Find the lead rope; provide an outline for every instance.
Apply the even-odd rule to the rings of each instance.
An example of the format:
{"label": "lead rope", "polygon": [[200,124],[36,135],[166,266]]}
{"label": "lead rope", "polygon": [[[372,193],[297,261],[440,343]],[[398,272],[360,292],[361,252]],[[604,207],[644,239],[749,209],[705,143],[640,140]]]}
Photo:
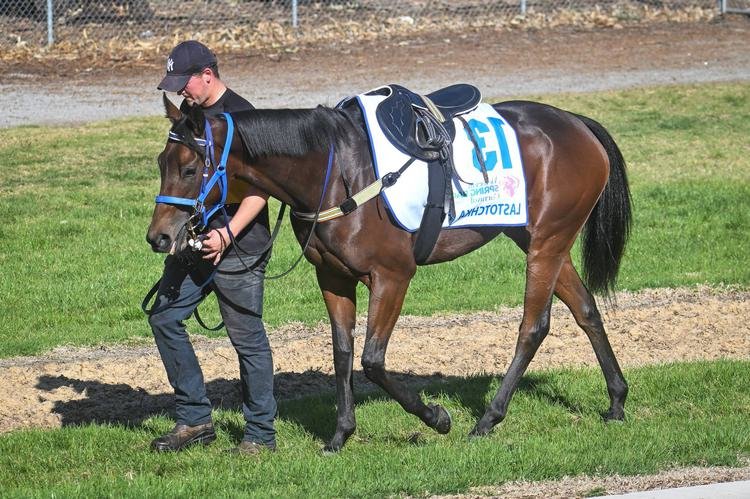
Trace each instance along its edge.
{"label": "lead rope", "polygon": [[[278,279],[287,275],[299,264],[310,242],[320,214],[330,178],[334,156],[334,144],[329,145],[329,153],[325,177],[320,200],[318,205],[310,232],[304,245],[301,253],[289,269],[279,274],[272,276],[268,276],[264,275],[264,280],[273,280]],[[225,225],[233,248],[238,258],[247,272],[251,268],[245,263],[239,253],[241,251],[247,255],[253,256],[262,255],[270,249],[277,235],[286,205],[282,203],[273,232],[269,241],[262,250],[255,252],[248,252],[237,246],[234,235],[230,229],[228,223]],[[226,212],[224,211],[225,220],[227,217]]]}

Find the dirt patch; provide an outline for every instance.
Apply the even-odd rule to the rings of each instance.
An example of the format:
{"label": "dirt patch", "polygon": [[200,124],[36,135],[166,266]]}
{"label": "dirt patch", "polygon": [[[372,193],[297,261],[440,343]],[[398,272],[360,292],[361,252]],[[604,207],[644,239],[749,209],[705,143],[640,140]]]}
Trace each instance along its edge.
{"label": "dirt patch", "polygon": [[[173,410],[173,396],[154,345],[138,347],[59,348],[43,356],[0,359],[0,427],[4,432],[25,428],[50,428],[94,422],[137,424],[152,415]],[[611,344],[623,367],[702,359],[750,359],[750,291],[702,289],[653,290],[618,294],[618,309],[603,313]],[[387,356],[387,367],[413,386],[479,373],[503,374],[511,360],[522,310],[516,307],[478,314],[399,318]],[[575,477],[546,482],[516,482],[497,487],[481,487],[459,497],[548,498],[570,498],[750,479],[750,465],[740,468],[693,468],[672,470],[652,476]],[[275,360],[275,389],[278,400],[335,392],[330,333],[327,323],[311,327],[292,324],[269,332]],[[593,366],[597,363],[587,339],[562,304],[553,305],[551,332],[530,366],[530,371],[562,366]],[[236,356],[228,340],[216,340],[194,335],[194,344],[206,377],[209,396],[216,406],[240,410],[240,390]],[[360,393],[378,389],[363,377],[358,354],[355,359],[355,392]],[[359,320],[355,333],[355,352],[361,352],[364,338],[364,320]]]}
{"label": "dirt patch", "polygon": [[[172,410],[173,397],[155,346],[138,347],[103,347],[95,349],[60,348],[41,356],[0,360],[0,428],[4,431],[35,427],[51,428],[97,421],[137,424],[153,414]],[[704,289],[656,290],[618,296],[619,308],[604,314],[612,346],[623,367],[697,359],[750,358],[750,292]],[[521,311],[520,307],[468,315],[450,315],[430,317],[402,317],[396,326],[387,356],[387,367],[406,381],[417,386],[448,377],[463,377],[480,373],[504,374],[513,354]],[[275,359],[277,398],[286,399],[335,391],[331,341],[327,323],[312,327],[291,325],[269,332]],[[553,306],[552,330],[529,367],[533,370],[575,365],[596,365],[596,359],[586,338],[562,304]],[[211,340],[195,335],[194,341],[207,383],[209,396],[217,407],[239,408],[240,400],[236,354],[227,340]],[[359,321],[355,334],[355,368],[359,368],[364,336],[364,323]],[[357,369],[354,388],[359,392],[376,389]]]}
{"label": "dirt patch", "polygon": [[[634,492],[698,486],[717,483],[744,481],[750,479],[750,466],[737,468],[719,467],[702,468],[694,467],[676,469],[653,475],[623,477],[618,475],[603,477],[566,477],[561,480],[540,482],[512,482],[499,487],[477,487],[467,494],[450,496],[440,496],[440,499],[477,499],[481,498],[526,499],[538,498],[553,499],[567,499],[630,493]],[[712,497],[716,492],[706,491],[701,495],[690,495],[690,497]],[[676,490],[667,497],[675,498],[680,497]]]}

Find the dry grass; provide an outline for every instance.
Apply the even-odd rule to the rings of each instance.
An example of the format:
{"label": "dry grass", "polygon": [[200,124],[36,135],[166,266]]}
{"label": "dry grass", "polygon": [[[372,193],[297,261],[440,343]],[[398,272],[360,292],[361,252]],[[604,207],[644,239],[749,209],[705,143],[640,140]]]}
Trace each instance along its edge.
{"label": "dry grass", "polygon": [[61,26],[57,30],[58,43],[51,47],[34,44],[15,34],[12,25],[8,27],[8,38],[17,40],[0,54],[0,61],[7,62],[39,61],[79,61],[93,67],[110,67],[149,64],[165,55],[178,42],[187,39],[200,39],[218,53],[255,53],[294,52],[305,46],[340,44],[389,39],[408,38],[438,32],[452,33],[483,30],[532,30],[568,26],[584,29],[610,28],[617,29],[629,24],[708,22],[716,17],[716,10],[694,7],[680,9],[656,8],[640,4],[625,4],[610,9],[597,7],[587,12],[564,10],[543,13],[531,10],[524,16],[502,16],[475,18],[437,17],[433,18],[401,16],[383,19],[374,15],[360,15],[357,20],[340,19],[330,16],[302,25],[296,30],[283,21],[263,21],[228,27],[210,27],[198,30],[175,28],[168,35],[155,36],[147,32],[112,34],[111,28]]}

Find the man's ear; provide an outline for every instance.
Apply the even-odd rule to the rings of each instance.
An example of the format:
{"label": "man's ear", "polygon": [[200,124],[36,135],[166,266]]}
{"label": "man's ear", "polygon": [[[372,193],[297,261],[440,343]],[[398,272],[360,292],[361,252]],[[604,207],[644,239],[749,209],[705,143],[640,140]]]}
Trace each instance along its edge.
{"label": "man's ear", "polygon": [[167,96],[166,92],[163,92],[163,102],[165,107],[166,117],[171,120],[173,124],[180,120],[183,116],[183,114],[172,102]]}
{"label": "man's ear", "polygon": [[189,127],[197,138],[203,135],[205,127],[205,116],[202,107],[197,105],[188,106],[187,114],[188,118],[187,123]]}

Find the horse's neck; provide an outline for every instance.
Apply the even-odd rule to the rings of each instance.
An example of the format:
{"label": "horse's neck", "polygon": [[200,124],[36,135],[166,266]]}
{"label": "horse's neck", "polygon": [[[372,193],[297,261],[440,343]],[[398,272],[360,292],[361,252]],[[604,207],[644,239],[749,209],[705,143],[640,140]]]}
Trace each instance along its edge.
{"label": "horse's neck", "polygon": [[325,178],[326,162],[328,157],[326,153],[311,153],[300,158],[280,157],[272,157],[262,158],[251,163],[243,163],[242,168],[237,173],[236,177],[255,186],[275,198],[289,205],[292,209],[300,211],[315,210],[317,206]]}
{"label": "horse's neck", "polygon": [[[245,129],[240,132],[248,141],[257,138],[252,127],[263,127],[262,132],[269,137],[269,144],[257,143],[247,148],[251,151],[256,148],[255,159],[251,160],[243,154],[242,171],[246,180],[272,196],[290,205],[292,209],[300,211],[313,211],[319,206],[325,183],[327,187],[325,199],[326,203],[343,201],[335,186],[341,185],[341,168],[357,168],[358,165],[338,164],[339,160],[346,162],[361,155],[351,153],[352,143],[357,142],[356,120],[347,121],[339,115],[322,111],[316,116],[308,116],[308,112],[315,114],[315,110],[301,110],[302,115],[280,115],[257,124],[253,120],[244,122]],[[266,156],[256,151],[267,147],[269,152]],[[309,136],[324,130],[317,138],[310,140]],[[295,109],[278,111],[296,113]],[[330,178],[326,184],[327,170]],[[298,131],[295,126],[301,127]]]}

